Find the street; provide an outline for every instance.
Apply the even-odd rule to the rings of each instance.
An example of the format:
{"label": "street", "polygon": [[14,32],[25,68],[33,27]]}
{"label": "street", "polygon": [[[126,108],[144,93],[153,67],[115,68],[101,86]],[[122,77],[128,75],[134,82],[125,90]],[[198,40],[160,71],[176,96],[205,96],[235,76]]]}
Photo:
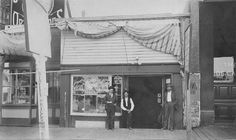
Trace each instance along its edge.
{"label": "street", "polygon": [[[49,132],[50,134],[50,140],[186,140],[186,130],[176,130],[172,131],[157,129],[134,129],[130,130],[126,129],[120,129],[108,130],[100,128],[62,128],[55,126],[50,126]],[[192,140],[236,140],[236,127],[230,126],[221,126],[213,125],[211,126],[203,127],[194,129],[192,135]],[[12,127],[0,126],[0,140],[35,140],[39,139],[39,129],[36,127]]]}

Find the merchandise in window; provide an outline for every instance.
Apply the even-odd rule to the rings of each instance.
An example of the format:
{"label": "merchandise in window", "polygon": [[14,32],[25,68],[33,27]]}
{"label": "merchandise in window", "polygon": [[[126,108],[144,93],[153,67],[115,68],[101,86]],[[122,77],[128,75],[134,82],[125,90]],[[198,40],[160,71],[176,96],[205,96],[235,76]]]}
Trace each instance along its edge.
{"label": "merchandise in window", "polygon": [[116,94],[118,98],[117,107],[116,111],[120,113],[120,106],[119,108],[120,101],[121,85],[117,84],[113,84],[113,80],[112,76],[108,75],[73,75],[71,78],[72,87],[71,102],[71,113],[72,115],[95,114],[105,115],[105,97],[108,91],[108,87],[112,84],[115,88],[115,94]]}
{"label": "merchandise in window", "polygon": [[3,72],[3,84],[2,91],[3,89],[2,99],[2,103],[5,104],[31,104],[32,101],[33,103],[32,99],[34,99],[34,94],[32,94],[32,85],[31,87],[32,76],[30,73],[30,69],[4,69]]}

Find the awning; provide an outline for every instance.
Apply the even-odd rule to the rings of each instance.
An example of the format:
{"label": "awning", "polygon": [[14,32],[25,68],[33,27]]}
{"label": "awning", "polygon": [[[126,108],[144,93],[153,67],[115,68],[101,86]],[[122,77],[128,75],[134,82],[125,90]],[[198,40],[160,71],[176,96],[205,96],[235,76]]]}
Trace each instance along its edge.
{"label": "awning", "polygon": [[1,30],[0,33],[0,43],[1,45],[0,50],[0,54],[3,55],[9,55],[26,56],[32,56],[31,53],[30,53],[26,51],[25,42],[25,37],[24,28],[19,26],[20,27],[14,28],[16,29],[11,29]]}
{"label": "awning", "polygon": [[64,20],[64,21],[58,23],[57,27],[63,30],[69,28],[73,30],[73,32],[63,32],[64,36],[62,50],[62,64],[119,64],[134,63],[138,59],[140,63],[180,63],[182,62],[180,38],[180,24],[178,19],[169,19],[167,20],[157,20],[135,21],[121,21],[117,22],[113,21],[89,22],[73,22]]}

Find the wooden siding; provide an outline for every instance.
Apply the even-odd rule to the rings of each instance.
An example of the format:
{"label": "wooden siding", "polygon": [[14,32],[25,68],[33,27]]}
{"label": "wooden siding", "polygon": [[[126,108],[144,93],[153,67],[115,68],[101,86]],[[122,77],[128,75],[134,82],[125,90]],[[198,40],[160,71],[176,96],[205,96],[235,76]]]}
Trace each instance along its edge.
{"label": "wooden siding", "polygon": [[235,120],[236,114],[236,83],[232,83],[234,84],[215,84],[214,87],[214,92],[215,98],[214,102],[215,114],[215,121],[218,122],[232,122]]}
{"label": "wooden siding", "polygon": [[79,36],[75,36],[72,31],[63,31],[62,34],[61,47],[62,45],[61,52],[61,64],[67,64],[71,65],[80,64],[84,65],[89,64],[133,64],[137,62],[136,60],[137,56],[142,64],[149,64],[174,63],[178,63],[177,59],[173,55],[167,54],[160,52],[154,51],[139,44],[130,38],[125,32],[122,30],[114,34],[105,38],[95,39],[91,39],[83,38]]}

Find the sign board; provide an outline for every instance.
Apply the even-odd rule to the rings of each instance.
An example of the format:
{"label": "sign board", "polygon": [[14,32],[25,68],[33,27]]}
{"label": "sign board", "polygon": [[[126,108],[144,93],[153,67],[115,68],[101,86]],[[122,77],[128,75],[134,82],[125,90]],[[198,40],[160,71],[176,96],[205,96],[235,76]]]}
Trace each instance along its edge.
{"label": "sign board", "polygon": [[232,83],[234,80],[234,58],[232,57],[218,57],[214,58],[214,82],[217,83]]}
{"label": "sign board", "polygon": [[[11,19],[11,24],[14,25],[23,25],[24,23],[23,0],[12,0],[12,4]],[[53,25],[55,19],[58,18],[64,18],[64,0],[51,0],[52,2],[52,4],[49,11],[48,10],[49,20],[50,24]]]}
{"label": "sign board", "polygon": [[[41,4],[36,0],[25,0],[23,1],[24,13],[24,23],[25,27],[26,43],[26,50],[35,54],[37,54],[42,55],[47,57],[51,57],[51,37],[50,26],[48,20],[48,15],[46,10],[46,6],[45,9],[42,4]],[[49,3],[47,4],[51,4],[53,3]]]}

